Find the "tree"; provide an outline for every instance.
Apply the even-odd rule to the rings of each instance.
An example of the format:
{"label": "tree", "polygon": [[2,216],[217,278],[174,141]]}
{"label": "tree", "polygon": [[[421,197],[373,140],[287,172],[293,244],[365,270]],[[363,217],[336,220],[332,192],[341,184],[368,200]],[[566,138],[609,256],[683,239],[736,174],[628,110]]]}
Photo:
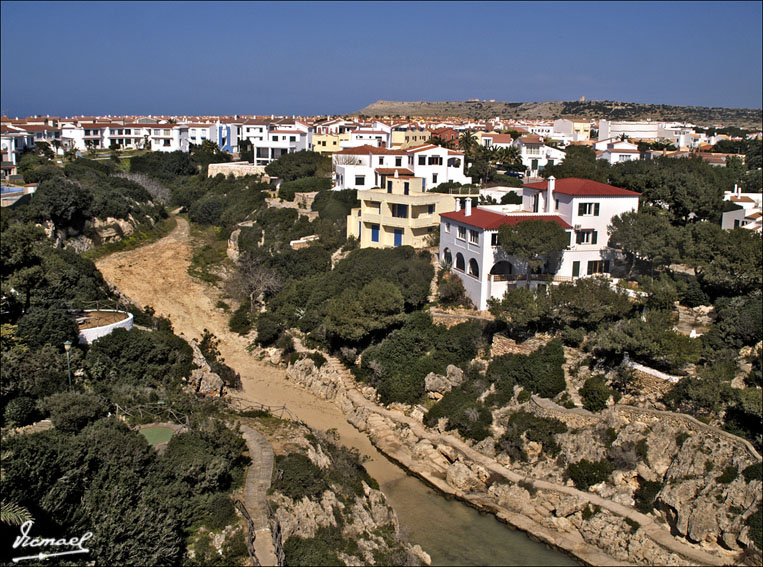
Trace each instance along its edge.
{"label": "tree", "polygon": [[592,180],[607,183],[610,166],[606,160],[598,160],[595,151],[591,148],[584,146],[570,146],[565,153],[565,158],[561,163],[550,166],[546,166],[540,174],[546,178],[553,176],[558,179],[565,178],[574,177]]}
{"label": "tree", "polygon": [[508,289],[501,300],[490,298],[488,302],[489,312],[508,325],[510,334],[517,336],[522,336],[531,333],[545,314],[545,302],[526,287]]}
{"label": "tree", "polygon": [[627,277],[631,277],[636,261],[641,260],[649,262],[651,266],[666,266],[678,260],[679,256],[680,233],[670,223],[667,217],[663,214],[653,214],[646,212],[628,212],[612,218],[612,223],[608,228],[610,246],[622,249],[629,261]]}
{"label": "tree", "polygon": [[49,160],[54,160],[55,154],[51,148],[49,143],[44,141],[35,142],[35,153]]}
{"label": "tree", "polygon": [[475,135],[471,131],[467,130],[460,135],[459,141],[459,147],[464,153],[466,158],[473,158],[475,151],[478,145]]}
{"label": "tree", "polygon": [[227,284],[227,292],[234,297],[246,298],[250,306],[250,312],[254,312],[257,307],[263,302],[265,297],[277,293],[282,287],[282,280],[275,271],[269,268],[261,256],[255,256],[248,252],[244,252],[239,258],[237,271]]}
{"label": "tree", "polygon": [[324,156],[316,152],[303,150],[297,152],[285,154],[276,160],[267,165],[265,169],[266,173],[272,177],[276,177],[286,181],[290,181],[304,177],[326,177],[330,176],[332,165],[330,157]]}
{"label": "tree", "polygon": [[404,319],[404,298],[399,288],[393,283],[380,279],[376,279],[357,291],[352,289],[348,289],[335,299],[331,300],[327,308],[326,325],[327,332],[343,341],[358,342],[366,338],[370,333],[388,328],[395,324],[402,323]]}
{"label": "tree", "polygon": [[502,225],[498,232],[498,243],[508,256],[512,256],[525,263],[527,267],[527,280],[529,283],[531,276],[531,271],[542,267],[545,262],[550,262],[552,257],[567,248],[570,242],[568,233],[556,222],[530,220],[521,222],[515,225]]}

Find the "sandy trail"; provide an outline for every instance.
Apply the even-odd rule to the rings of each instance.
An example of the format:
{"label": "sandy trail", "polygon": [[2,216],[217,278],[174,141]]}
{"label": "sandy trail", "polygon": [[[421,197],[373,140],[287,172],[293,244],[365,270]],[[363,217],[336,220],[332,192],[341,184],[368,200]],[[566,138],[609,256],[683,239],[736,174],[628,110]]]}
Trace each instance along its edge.
{"label": "sandy trail", "polygon": [[341,443],[346,446],[356,448],[369,459],[365,465],[371,475],[382,484],[404,477],[405,473],[380,454],[365,436],[350,425],[343,414],[333,403],[317,398],[287,381],[284,371],[258,362],[246,350],[247,340],[228,329],[228,315],[214,306],[222,296],[218,290],[189,276],[187,271],[191,254],[191,241],[189,224],[183,217],[177,217],[177,226],[169,235],[153,243],[137,249],[118,253],[100,259],[95,263],[105,279],[140,306],[151,306],[157,314],[169,317],[176,333],[199,339],[206,328],[218,337],[220,351],[226,363],[240,373],[244,391],[232,393],[247,400],[273,406],[285,405],[294,414],[311,427],[322,430],[333,428],[339,433]]}

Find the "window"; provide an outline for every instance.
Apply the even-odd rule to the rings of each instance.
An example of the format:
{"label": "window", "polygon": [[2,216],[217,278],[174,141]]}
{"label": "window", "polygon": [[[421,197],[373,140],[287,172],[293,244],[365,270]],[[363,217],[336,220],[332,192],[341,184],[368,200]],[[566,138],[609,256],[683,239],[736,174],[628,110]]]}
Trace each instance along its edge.
{"label": "window", "polygon": [[430,156],[429,159],[429,165],[442,165],[442,158],[439,156]]}
{"label": "window", "polygon": [[378,163],[379,165],[383,165],[384,160],[383,156],[380,156],[378,159]]}
{"label": "window", "polygon": [[593,230],[582,230],[577,232],[577,236],[576,241],[577,244],[597,244],[597,231]]}
{"label": "window", "polygon": [[451,265],[452,265],[452,256],[451,252],[449,248],[445,248],[443,252],[443,259],[446,264]]}
{"label": "window", "polygon": [[573,262],[572,275],[574,277],[579,277],[580,273],[580,261],[575,261]]}
{"label": "window", "polygon": [[432,177],[433,185],[437,183],[438,175],[436,173],[432,175]]}
{"label": "window", "polygon": [[392,210],[392,216],[398,218],[408,218],[408,206],[401,204],[394,204],[394,202],[391,206]]}
{"label": "window", "polygon": [[429,215],[435,214],[434,213],[435,209],[435,205],[428,205],[428,209],[427,211]]}
{"label": "window", "polygon": [[392,193],[392,181],[387,181],[387,193]]}
{"label": "window", "polygon": [[629,161],[630,161],[631,157],[632,156],[625,154],[627,155],[619,155],[618,161],[622,162]]}
{"label": "window", "polygon": [[276,135],[274,135],[272,139],[274,140],[272,141],[278,141],[278,136]]}
{"label": "window", "polygon": [[555,211],[558,211],[559,209],[559,199],[555,199]]}
{"label": "window", "polygon": [[455,269],[462,272],[465,271],[465,264],[463,255],[461,253],[457,253]]}
{"label": "window", "polygon": [[462,226],[459,226],[458,229],[458,238],[464,240],[466,239],[466,228]]}
{"label": "window", "polygon": [[426,156],[422,156],[424,155],[418,157],[418,165],[426,165]]}
{"label": "window", "polygon": [[395,165],[396,167],[400,167],[402,163],[402,158],[400,157],[396,157],[395,160]]}
{"label": "window", "polygon": [[379,242],[379,226],[378,224],[374,224],[372,225],[371,226],[371,238],[372,242]]}
{"label": "window", "polygon": [[579,203],[578,210],[578,216],[599,216],[600,210],[600,203]]}
{"label": "window", "polygon": [[609,272],[609,261],[588,261],[588,275],[591,275],[599,273],[605,273]]}
{"label": "window", "polygon": [[446,222],[445,225],[445,232],[450,233],[451,226],[449,222]]}
{"label": "window", "polygon": [[296,136],[290,136],[289,139],[290,142],[295,142],[296,140]]}
{"label": "window", "polygon": [[539,195],[537,192],[533,197],[533,203],[532,208],[533,212],[537,213],[539,210]]}
{"label": "window", "polygon": [[491,233],[491,245],[493,246],[497,246],[498,244],[498,235],[497,233],[493,233],[492,235]]}
{"label": "window", "polygon": [[365,183],[365,176],[355,176],[355,184],[358,185],[364,185]]}
{"label": "window", "polygon": [[469,234],[470,232],[470,242],[474,244],[478,244],[479,242],[479,232],[475,230],[470,229]]}
{"label": "window", "polygon": [[470,259],[469,264],[469,274],[475,277],[479,277],[479,267],[477,261],[474,259]]}

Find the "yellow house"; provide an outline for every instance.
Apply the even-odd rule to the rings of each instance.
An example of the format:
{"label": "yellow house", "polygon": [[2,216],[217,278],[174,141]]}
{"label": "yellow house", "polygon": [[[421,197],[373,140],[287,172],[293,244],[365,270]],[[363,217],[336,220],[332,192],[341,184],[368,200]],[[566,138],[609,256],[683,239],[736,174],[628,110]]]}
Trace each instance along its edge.
{"label": "yellow house", "polygon": [[341,150],[340,141],[349,141],[350,135],[348,131],[340,134],[313,134],[312,139],[313,147],[313,151],[323,154],[329,154]]}
{"label": "yellow house", "polygon": [[428,238],[439,227],[441,213],[454,211],[456,207],[455,202],[459,195],[453,195],[427,192],[423,191],[423,178],[410,175],[394,170],[396,174],[382,177],[385,187],[358,191],[358,199],[362,202],[360,207],[352,209],[347,221],[347,237],[354,237],[359,240],[361,248],[375,247],[382,248],[410,245],[415,248],[422,248],[429,245]]}
{"label": "yellow house", "polygon": [[404,148],[421,145],[425,144],[431,137],[431,132],[427,130],[412,129],[410,130],[392,131],[390,145],[395,148]]}
{"label": "yellow house", "polygon": [[572,128],[577,140],[589,140],[591,127],[590,122],[586,121],[572,121]]}

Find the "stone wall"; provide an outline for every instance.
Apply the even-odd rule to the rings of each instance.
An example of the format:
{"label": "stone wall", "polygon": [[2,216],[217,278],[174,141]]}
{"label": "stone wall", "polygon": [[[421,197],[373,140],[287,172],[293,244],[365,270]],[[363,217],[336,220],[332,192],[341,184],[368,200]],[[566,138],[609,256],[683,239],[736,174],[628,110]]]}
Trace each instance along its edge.
{"label": "stone wall", "polygon": [[493,338],[491,353],[493,357],[509,354],[529,354],[536,350],[540,347],[545,345],[553,339],[550,335],[543,335],[539,334],[530,339],[519,344],[514,340],[499,334],[495,334]]}
{"label": "stone wall", "polygon": [[219,174],[227,176],[231,174],[235,177],[242,177],[248,175],[261,175],[263,182],[268,183],[271,179],[265,172],[264,166],[255,166],[246,161],[240,162],[236,162],[209,164],[208,169],[208,177],[213,177]]}

